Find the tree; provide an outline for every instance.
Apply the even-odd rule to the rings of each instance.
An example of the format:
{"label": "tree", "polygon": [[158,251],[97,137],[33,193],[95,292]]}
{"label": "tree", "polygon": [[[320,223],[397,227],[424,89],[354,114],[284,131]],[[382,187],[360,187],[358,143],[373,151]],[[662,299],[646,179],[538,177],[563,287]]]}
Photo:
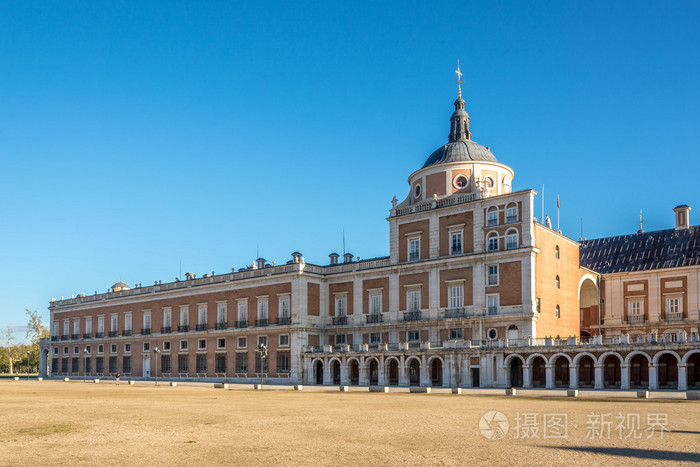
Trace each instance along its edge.
{"label": "tree", "polygon": [[6,349],[9,362],[9,373],[12,374],[13,372],[13,360],[15,356],[14,354],[13,347],[11,343],[14,339],[12,332],[12,328],[8,325],[6,332],[6,339],[7,345]]}
{"label": "tree", "polygon": [[[30,354],[28,365],[30,365],[38,368],[39,358],[39,343],[40,339],[49,337],[49,330],[43,325],[41,316],[36,310],[32,311],[25,308],[25,311],[29,318],[27,325],[26,338],[29,339],[31,344],[29,348]],[[23,354],[26,355],[26,350]]]}

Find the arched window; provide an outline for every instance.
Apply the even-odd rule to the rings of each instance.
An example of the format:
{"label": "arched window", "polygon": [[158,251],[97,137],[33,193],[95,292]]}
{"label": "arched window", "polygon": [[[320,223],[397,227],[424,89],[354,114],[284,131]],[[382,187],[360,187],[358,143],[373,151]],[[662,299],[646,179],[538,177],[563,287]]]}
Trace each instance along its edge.
{"label": "arched window", "polygon": [[558,259],[560,258],[560,250],[558,246],[558,244],[555,248],[555,258]]}
{"label": "arched window", "polygon": [[488,235],[487,240],[487,251],[491,252],[495,251],[499,251],[499,245],[498,234],[494,232],[493,232]]}
{"label": "arched window", "polygon": [[506,237],[506,249],[509,250],[517,249],[519,245],[518,244],[518,231],[514,229],[512,229],[507,232]]}
{"label": "arched window", "polygon": [[518,212],[517,205],[515,204],[511,204],[507,206],[506,213],[506,223],[511,224],[509,223],[514,223],[518,221]]}
{"label": "arched window", "polygon": [[493,226],[498,225],[498,211],[496,207],[490,207],[487,213],[487,226]]}
{"label": "arched window", "polygon": [[555,279],[555,286],[558,290],[560,287],[560,279],[558,275],[557,275]]}
{"label": "arched window", "polygon": [[560,307],[561,306],[557,305],[555,311],[555,316],[556,318],[560,318]]}

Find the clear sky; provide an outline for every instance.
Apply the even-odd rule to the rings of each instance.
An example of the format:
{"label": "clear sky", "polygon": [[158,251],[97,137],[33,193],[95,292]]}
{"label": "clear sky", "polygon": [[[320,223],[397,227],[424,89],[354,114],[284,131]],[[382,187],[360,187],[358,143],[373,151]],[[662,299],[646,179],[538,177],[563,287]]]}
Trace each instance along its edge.
{"label": "clear sky", "polygon": [[388,212],[393,195],[402,201],[408,193],[407,179],[447,137],[456,92],[454,71],[459,58],[465,81],[463,91],[474,140],[490,148],[499,161],[515,169],[514,189],[545,189],[547,213],[556,220],[556,195],[561,195],[561,230],[572,238],[591,238],[636,232],[641,208],[646,231],[673,227],[672,207],[685,202],[700,211],[700,27],[700,2],[360,2],[30,2],[0,2],[0,220],[0,326],[25,324],[24,308],[45,311],[51,298],[105,290],[120,279],[131,285],[173,280],[180,272],[221,273],[250,264],[259,253],[269,261],[286,262],[296,249],[311,263],[327,264],[329,252],[342,252],[342,233],[345,228],[347,250],[363,258],[388,255]]}

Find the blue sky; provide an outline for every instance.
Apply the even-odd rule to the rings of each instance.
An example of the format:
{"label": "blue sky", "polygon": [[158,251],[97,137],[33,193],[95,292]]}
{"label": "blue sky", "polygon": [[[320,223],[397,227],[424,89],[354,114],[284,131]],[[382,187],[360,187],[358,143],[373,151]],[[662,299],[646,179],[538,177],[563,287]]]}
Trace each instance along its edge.
{"label": "blue sky", "polygon": [[565,234],[578,239],[581,227],[588,238],[636,232],[640,208],[644,210],[646,231],[672,227],[672,207],[684,202],[700,210],[699,169],[700,125],[700,5],[696,2],[179,2],[14,2],[0,3],[0,196],[0,326],[25,324],[24,308],[46,310],[50,298],[104,290],[121,279],[130,284],[173,280],[180,272],[221,273],[250,264],[258,252],[270,261],[286,262],[293,250],[301,251],[309,262],[325,264],[330,251],[342,252],[343,227],[348,250],[364,259],[388,254],[388,211],[393,195],[402,200],[408,192],[407,178],[447,138],[456,90],[454,69],[459,58],[473,137],[515,170],[514,189],[545,189],[547,212],[555,219],[556,194],[561,198],[561,226]]}

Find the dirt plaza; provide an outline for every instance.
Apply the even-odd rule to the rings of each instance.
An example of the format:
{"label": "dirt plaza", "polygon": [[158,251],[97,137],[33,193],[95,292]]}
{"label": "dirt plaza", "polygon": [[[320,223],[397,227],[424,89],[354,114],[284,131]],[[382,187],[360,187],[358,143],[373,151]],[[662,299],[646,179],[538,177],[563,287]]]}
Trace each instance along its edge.
{"label": "dirt plaza", "polygon": [[336,387],[306,388],[302,391],[274,387],[254,392],[250,385],[216,390],[209,384],[181,384],[176,387],[148,382],[127,383],[35,381],[0,381],[0,465],[77,464],[201,464],[227,463],[240,464],[330,465],[403,464],[470,464],[475,463],[531,465],[624,463],[639,464],[700,463],[700,402],[682,400],[683,393],[655,393],[653,399],[637,400],[615,393],[583,393],[580,399],[568,399],[556,391],[535,391],[512,397],[503,396],[503,391],[423,394],[410,394],[406,392],[370,393],[361,390],[342,393]]}

